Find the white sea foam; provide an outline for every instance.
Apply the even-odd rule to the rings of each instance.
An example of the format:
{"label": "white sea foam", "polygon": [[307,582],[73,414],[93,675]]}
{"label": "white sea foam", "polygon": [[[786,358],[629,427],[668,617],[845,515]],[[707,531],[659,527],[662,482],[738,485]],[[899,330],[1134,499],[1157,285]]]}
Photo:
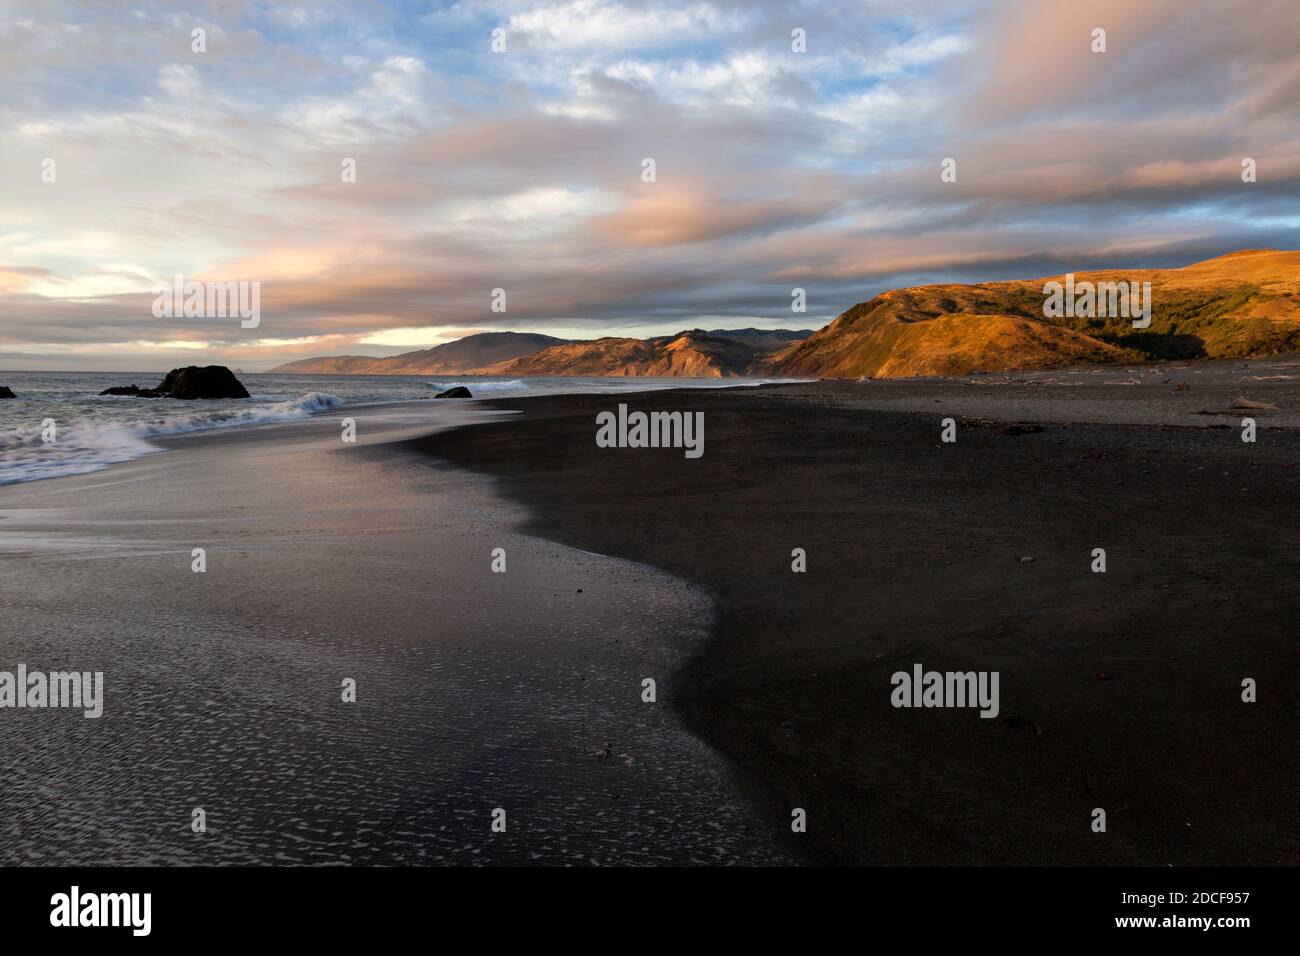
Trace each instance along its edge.
{"label": "white sea foam", "polygon": [[131,460],[163,450],[148,442],[125,426],[112,424],[96,426],[72,426],[59,430],[57,442],[46,444],[41,441],[40,428],[25,429],[0,437],[0,485],[96,471],[117,463]]}
{"label": "white sea foam", "polygon": [[138,435],[148,437],[180,434],[233,426],[291,421],[306,418],[313,414],[343,405],[344,401],[331,393],[311,392],[297,399],[262,405],[248,405],[192,414],[183,414],[140,421],[131,425]]}
{"label": "white sea foam", "polygon": [[727,378],[705,379],[679,379],[624,377],[595,378],[557,376],[523,379],[488,380],[479,378],[470,378],[429,380],[426,384],[433,390],[441,391],[460,386],[468,388],[474,397],[517,397],[581,393],[596,394],[656,391],[666,389],[695,388],[726,388],[755,386],[770,383],[801,381],[792,379],[739,379]]}
{"label": "white sea foam", "polygon": [[445,382],[431,381],[427,383],[431,388],[437,391],[444,391],[454,387],[462,386],[470,389],[472,393],[476,395],[483,392],[523,392],[529,388],[528,384],[521,380],[517,379],[498,381],[488,381],[476,379],[461,380]]}
{"label": "white sea foam", "polygon": [[[40,426],[20,428],[0,435],[0,485],[97,471],[114,464],[135,459],[164,450],[146,439],[231,427],[293,421],[343,405],[343,400],[330,393],[313,392],[294,400],[258,405],[161,415],[122,422],[73,424],[56,428],[56,442],[44,443]],[[138,402],[165,402],[172,408],[175,404],[165,399],[132,399]]]}

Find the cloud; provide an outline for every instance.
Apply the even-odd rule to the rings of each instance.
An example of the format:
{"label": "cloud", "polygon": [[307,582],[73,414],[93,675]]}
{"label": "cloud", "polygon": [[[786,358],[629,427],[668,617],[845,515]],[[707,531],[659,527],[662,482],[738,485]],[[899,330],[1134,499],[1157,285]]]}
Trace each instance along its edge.
{"label": "cloud", "polygon": [[519,33],[530,44],[569,51],[642,49],[694,43],[740,29],[748,19],[738,10],[726,10],[708,3],[636,5],[597,0],[570,0],[565,3],[540,5],[510,17],[507,28],[508,34]]}
{"label": "cloud", "polygon": [[833,183],[820,177],[808,177],[798,194],[770,198],[732,199],[719,195],[720,189],[708,183],[696,181],[668,184],[648,183],[617,212],[593,218],[587,226],[601,242],[618,245],[674,247],[777,232],[824,217],[840,202]]}
{"label": "cloud", "polygon": [[[1244,246],[1295,245],[1300,222],[1300,139],[1293,108],[1300,96],[1299,7],[1288,0],[1259,0],[1247,13],[1210,1],[967,0],[961,4],[713,2],[460,2],[419,15],[382,5],[159,3],[134,9],[49,0],[39,20],[19,12],[0,23],[0,136],[0,346],[6,356],[66,356],[68,365],[112,361],[154,367],[186,351],[253,369],[324,351],[385,353],[432,344],[467,329],[659,333],[730,317],[748,324],[791,325],[789,286],[807,287],[813,326],[891,284],[1037,274],[1096,265],[1174,265]],[[262,325],[153,318],[151,284],[174,276],[262,282]],[[1258,162],[1259,182],[1242,184],[1239,164],[1247,155]],[[208,29],[208,53],[190,51],[193,26]],[[489,311],[491,289],[507,289],[509,312]],[[507,28],[508,53],[492,53],[490,32]],[[940,160],[957,159],[957,182],[940,182]],[[1107,53],[1091,52],[1091,30],[1107,29]],[[791,49],[792,28],[807,31],[807,53]],[[657,182],[640,181],[644,158],[656,160]],[[57,161],[57,182],[41,181],[44,159]],[[355,160],[356,182],[342,178],[344,160]]]}

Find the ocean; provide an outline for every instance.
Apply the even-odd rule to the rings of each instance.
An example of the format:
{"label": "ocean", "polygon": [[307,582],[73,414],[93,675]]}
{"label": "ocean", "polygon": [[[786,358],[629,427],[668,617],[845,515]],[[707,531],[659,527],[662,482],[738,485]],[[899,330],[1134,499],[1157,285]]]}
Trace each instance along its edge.
{"label": "ocean", "polygon": [[133,384],[152,388],[162,379],[161,373],[85,372],[2,372],[0,378],[18,397],[0,401],[0,485],[91,472],[165,450],[149,439],[198,433],[224,428],[272,425],[303,420],[315,414],[345,406],[402,403],[429,398],[456,385],[468,386],[477,399],[570,393],[626,393],[685,387],[730,387],[761,384],[767,380],[735,379],[445,376],[391,376],[238,374],[251,397],[243,400],[172,400],[98,395],[106,388]]}

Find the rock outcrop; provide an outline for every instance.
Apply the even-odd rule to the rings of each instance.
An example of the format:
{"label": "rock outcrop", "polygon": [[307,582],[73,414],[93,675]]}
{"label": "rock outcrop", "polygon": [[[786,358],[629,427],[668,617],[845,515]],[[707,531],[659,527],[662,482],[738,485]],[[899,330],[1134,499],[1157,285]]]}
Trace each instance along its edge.
{"label": "rock outcrop", "polygon": [[249,398],[249,393],[229,369],[223,366],[191,366],[171,370],[155,390],[174,399],[208,399]]}
{"label": "rock outcrop", "polygon": [[163,397],[162,393],[155,389],[142,389],[133,384],[129,386],[111,387],[100,392],[100,396],[129,396],[147,398],[154,398]]}

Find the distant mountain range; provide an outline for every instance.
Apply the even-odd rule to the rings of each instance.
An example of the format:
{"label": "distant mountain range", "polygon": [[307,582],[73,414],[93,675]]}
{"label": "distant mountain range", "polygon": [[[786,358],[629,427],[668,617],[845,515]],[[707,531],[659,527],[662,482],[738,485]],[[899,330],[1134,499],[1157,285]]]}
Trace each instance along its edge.
{"label": "distant mountain range", "polygon": [[384,374],[502,374],[526,376],[595,376],[738,377],[754,374],[771,358],[812,334],[812,330],[690,330],[674,335],[647,339],[621,338],[569,341],[538,334],[508,332],[475,334],[440,346],[384,358],[357,356],[332,356],[300,360],[272,368],[273,373]]}
{"label": "distant mountain range", "polygon": [[800,331],[744,329],[740,330],[686,331],[673,335],[646,339],[626,338],[607,338],[556,345],[493,367],[493,373],[527,376],[565,375],[573,376],[726,378],[756,375],[777,354],[811,335],[811,330]]}
{"label": "distant mountain range", "polygon": [[563,344],[566,340],[534,333],[496,332],[471,335],[439,346],[383,358],[350,355],[317,357],[295,361],[270,369],[276,373],[315,373],[380,375],[429,374],[438,375],[470,373],[494,364],[533,354],[550,346]]}
{"label": "distant mountain range", "polygon": [[1243,250],[1179,269],[1094,271],[1072,274],[1070,289],[1105,283],[1151,284],[1150,326],[1135,328],[1131,317],[1080,309],[1050,316],[1044,309],[1046,283],[1067,283],[1066,276],[969,285],[947,284],[895,289],[849,309],[821,330],[691,330],[668,336],[567,341],[539,334],[504,332],[473,335],[441,346],[385,358],[338,356],[294,361],[271,371],[356,374],[504,374],[522,376],[599,376],[861,378],[962,375],[977,371],[1015,371],[1085,364],[1232,357],[1300,351],[1300,251]]}

